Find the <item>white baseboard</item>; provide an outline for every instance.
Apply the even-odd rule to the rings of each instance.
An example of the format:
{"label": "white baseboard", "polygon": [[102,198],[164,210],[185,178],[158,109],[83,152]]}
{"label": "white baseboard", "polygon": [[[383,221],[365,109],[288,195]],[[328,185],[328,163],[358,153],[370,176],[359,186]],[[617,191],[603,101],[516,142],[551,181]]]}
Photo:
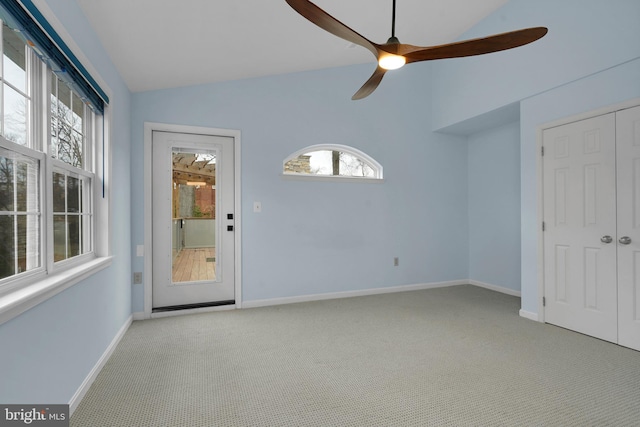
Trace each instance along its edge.
{"label": "white baseboard", "polygon": [[144,312],[134,312],[132,315],[132,317],[133,321],[142,320],[146,319],[145,314]]}
{"label": "white baseboard", "polygon": [[538,314],[521,309],[519,312],[519,315],[524,318],[538,322],[540,321],[539,318]]}
{"label": "white baseboard", "polygon": [[484,288],[498,292],[514,296],[521,297],[521,292],[512,289],[483,282],[475,280],[468,280],[468,283],[472,285]]}
{"label": "white baseboard", "polygon": [[468,284],[468,280],[454,280],[456,281],[437,282],[420,284],[396,286],[379,288],[374,288],[351,291],[345,291],[330,293],[316,294],[288,297],[247,301],[242,301],[242,308],[252,308],[286,304],[315,301],[353,297],[381,294],[409,291],[428,289]]}
{"label": "white baseboard", "polygon": [[127,320],[115,336],[110,344],[83,382],[71,399],[69,403],[69,407],[70,415],[72,415],[75,410],[104,366],[131,324],[133,319],[133,314]]}

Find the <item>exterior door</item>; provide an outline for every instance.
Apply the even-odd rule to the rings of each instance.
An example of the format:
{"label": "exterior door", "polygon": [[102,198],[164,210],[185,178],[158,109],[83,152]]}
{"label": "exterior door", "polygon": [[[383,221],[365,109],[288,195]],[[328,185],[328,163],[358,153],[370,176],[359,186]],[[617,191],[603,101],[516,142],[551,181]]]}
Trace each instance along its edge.
{"label": "exterior door", "polygon": [[617,342],[618,301],[617,292],[617,252],[618,248],[616,226],[616,172],[615,113],[605,115],[545,130],[543,135],[544,247],[544,266],[545,321],[560,326],[609,341]]}
{"label": "exterior door", "polygon": [[153,253],[152,306],[154,311],[158,311],[228,304],[235,303],[234,216],[234,141],[232,137],[153,131],[152,138],[152,227]]}
{"label": "exterior door", "polygon": [[619,232],[618,255],[618,271],[619,344],[640,350],[640,106],[630,109],[619,111],[616,116],[617,152],[618,204],[618,228]]}

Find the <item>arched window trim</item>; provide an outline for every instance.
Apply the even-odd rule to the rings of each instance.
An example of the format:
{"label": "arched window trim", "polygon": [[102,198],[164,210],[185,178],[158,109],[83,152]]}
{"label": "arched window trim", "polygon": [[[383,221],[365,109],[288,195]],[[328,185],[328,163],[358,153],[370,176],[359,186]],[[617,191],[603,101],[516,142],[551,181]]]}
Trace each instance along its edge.
{"label": "arched window trim", "polygon": [[[374,181],[379,182],[383,180],[383,169],[382,165],[370,156],[362,151],[350,146],[338,144],[316,144],[301,149],[291,154],[284,159],[282,165],[283,176],[288,177],[293,177],[307,179],[338,180],[353,180]],[[285,165],[290,161],[306,153],[323,150],[334,151],[340,151],[361,159],[367,163],[373,169],[374,177],[359,177],[331,175],[309,174],[290,172],[285,172]]]}

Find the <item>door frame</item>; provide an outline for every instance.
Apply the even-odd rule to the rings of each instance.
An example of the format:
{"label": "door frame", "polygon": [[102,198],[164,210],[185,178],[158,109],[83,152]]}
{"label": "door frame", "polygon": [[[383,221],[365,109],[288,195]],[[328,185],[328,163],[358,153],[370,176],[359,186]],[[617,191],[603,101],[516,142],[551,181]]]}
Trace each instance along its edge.
{"label": "door frame", "polygon": [[152,264],[153,258],[152,235],[152,190],[144,191],[144,271],[143,278],[144,300],[144,319],[201,312],[227,310],[242,307],[242,279],[241,216],[241,134],[239,130],[161,123],[144,122],[144,189],[151,189],[152,183],[152,137],[153,131],[157,131],[230,137],[234,140],[234,239],[235,246],[234,255],[235,284],[234,282],[235,304],[215,307],[208,307],[167,312],[152,313]]}
{"label": "door frame", "polygon": [[640,106],[640,98],[634,98],[627,101],[607,106],[594,110],[574,115],[540,125],[536,129],[537,151],[536,160],[537,182],[537,224],[539,224],[537,235],[537,266],[538,288],[538,312],[536,316],[534,313],[525,313],[521,310],[520,315],[524,317],[544,323],[545,321],[545,308],[543,304],[544,290],[544,275],[545,271],[544,258],[544,233],[542,228],[544,208],[544,194],[543,189],[544,185],[543,160],[542,152],[543,142],[543,134],[545,130],[575,122],[588,119],[622,110]]}

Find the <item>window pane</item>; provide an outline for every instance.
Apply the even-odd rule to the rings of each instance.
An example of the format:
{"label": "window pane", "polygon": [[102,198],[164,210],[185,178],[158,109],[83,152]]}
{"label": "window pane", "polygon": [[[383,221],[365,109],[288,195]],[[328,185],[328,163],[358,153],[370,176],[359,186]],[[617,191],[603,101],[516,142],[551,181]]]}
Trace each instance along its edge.
{"label": "window pane", "polygon": [[84,137],[82,133],[83,129],[84,105],[79,97],[73,93],[66,84],[53,75],[52,79],[51,110],[52,153],[53,157],[73,166],[83,168]]}
{"label": "window pane", "polygon": [[65,188],[66,179],[65,175],[54,171],[53,176],[53,208],[54,212],[61,213],[66,213]]}
{"label": "window pane", "polygon": [[346,176],[369,177],[373,177],[374,173],[373,169],[364,161],[348,153],[339,152],[340,170],[340,175]]}
{"label": "window pane", "polygon": [[65,122],[70,123],[72,115],[71,108],[71,90],[64,82],[59,79],[54,75],[54,77],[57,81],[57,97],[59,101],[58,107],[59,113],[59,118]]}
{"label": "window pane", "polygon": [[56,77],[51,74],[52,77],[51,84],[50,111],[51,131],[51,156],[57,159],[58,141],[58,131],[59,127],[58,118],[58,106],[57,89],[58,81]]}
{"label": "window pane", "polygon": [[356,152],[338,150],[327,148],[310,151],[289,160],[284,165],[284,174],[300,174],[330,176],[360,177],[369,178],[381,178],[382,175],[381,166],[376,166],[369,160],[367,160],[365,155],[361,155]]}
{"label": "window pane", "polygon": [[2,154],[6,155],[5,150],[0,150],[0,211],[14,211],[14,205],[15,192],[14,183],[14,161],[10,158],[3,156]]}
{"label": "window pane", "polygon": [[16,162],[17,166],[17,172],[16,176],[17,180],[17,211],[26,212],[39,212],[39,194],[38,165],[37,161],[26,159],[22,159]]}
{"label": "window pane", "polygon": [[0,279],[11,276],[15,274],[15,248],[14,244],[15,240],[14,229],[14,215],[0,215]]}
{"label": "window pane", "polygon": [[54,215],[54,261],[59,261],[63,260],[67,258],[67,248],[66,244],[67,240],[66,235],[67,234],[66,225],[65,215]]}
{"label": "window pane", "polygon": [[61,123],[61,128],[59,129],[57,141],[57,158],[62,161],[75,167],[82,168],[83,164],[82,159],[82,135],[75,131],[73,131],[69,125],[65,123]]}
{"label": "window pane", "polygon": [[68,257],[78,256],[81,252],[81,248],[80,244],[81,240],[81,225],[80,216],[74,215],[70,215],[67,217],[68,225],[68,240],[67,244],[68,250]]}
{"label": "window pane", "polygon": [[36,214],[31,214],[27,215],[21,215],[17,217],[18,225],[18,252],[20,272],[32,270],[41,266],[40,216]]}
{"label": "window pane", "polygon": [[80,212],[79,196],[80,186],[80,180],[77,178],[68,175],[67,180],[67,212],[72,213],[76,213]]}
{"label": "window pane", "polygon": [[22,145],[25,145],[27,141],[27,99],[6,84],[4,86],[4,126],[3,133],[5,138]]}
{"label": "window pane", "polygon": [[64,160],[68,163],[74,166],[79,168],[83,168],[83,161],[84,143],[82,134],[73,129],[71,132],[71,138],[69,144],[69,150],[68,159],[70,160]]}
{"label": "window pane", "polygon": [[91,179],[85,178],[81,178],[79,181],[78,191],[79,205],[79,212],[83,213],[87,213],[91,210],[90,207],[84,205],[83,193],[85,190],[90,191]]}
{"label": "window pane", "polygon": [[72,99],[73,103],[73,111],[71,124],[74,130],[82,134],[83,132],[84,104],[80,98],[77,94],[73,93]]}
{"label": "window pane", "polygon": [[5,80],[26,94],[26,77],[25,42],[16,33],[4,24],[3,25],[3,76]]}
{"label": "window pane", "polygon": [[92,239],[91,227],[92,223],[92,219],[90,215],[82,215],[80,217],[81,225],[80,223],[81,231],[81,253],[87,253],[93,250]]}
{"label": "window pane", "polygon": [[16,216],[17,226],[17,243],[18,269],[17,273],[21,272],[26,271],[26,267],[27,237],[27,219],[25,215]]}

